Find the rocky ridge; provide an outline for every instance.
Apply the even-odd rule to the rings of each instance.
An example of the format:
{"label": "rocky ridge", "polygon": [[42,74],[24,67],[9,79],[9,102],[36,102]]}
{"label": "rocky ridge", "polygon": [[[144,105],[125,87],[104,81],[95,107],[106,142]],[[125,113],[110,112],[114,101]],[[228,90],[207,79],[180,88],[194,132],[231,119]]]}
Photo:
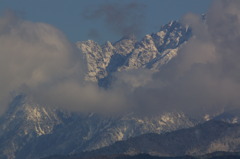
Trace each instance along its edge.
{"label": "rocky ridge", "polygon": [[120,40],[114,43],[108,42],[101,46],[95,42],[91,40],[76,43],[77,47],[84,53],[88,63],[88,73],[85,79],[97,82],[99,80],[111,75],[112,72],[143,68],[146,68],[154,70],[159,70],[161,66],[168,63],[171,59],[177,55],[177,52],[180,46],[186,42],[191,36],[191,29],[183,26],[177,21],[172,21],[166,25],[162,26],[159,32],[151,34],[146,35],[143,39],[139,41],[133,36],[124,37]]}
{"label": "rocky ridge", "polygon": [[0,158],[17,159],[25,158],[30,159],[38,158],[48,156],[54,154],[73,154],[88,150],[92,150],[107,146],[117,141],[125,140],[131,137],[152,132],[160,134],[166,132],[188,127],[192,127],[196,124],[190,119],[182,113],[176,112],[168,113],[164,113],[160,115],[152,116],[143,116],[135,113],[124,114],[116,116],[104,116],[93,113],[88,114],[84,113],[73,113],[51,108],[48,108],[30,103],[26,101],[25,97],[16,97],[16,98],[8,112],[0,118],[0,126],[1,130],[0,137],[0,151],[1,153]]}
{"label": "rocky ridge", "polygon": [[211,153],[216,152],[239,152],[240,140],[239,141],[240,125],[238,124],[232,124],[221,121],[211,120],[193,127],[165,133],[161,134],[153,134],[155,133],[146,134],[129,139],[129,140],[117,142],[110,146],[94,151],[83,153],[75,156],[85,157],[96,156],[106,156],[123,154],[127,155],[148,154],[155,156],[165,156],[169,157],[178,156],[183,156],[187,155],[192,156],[197,156]]}

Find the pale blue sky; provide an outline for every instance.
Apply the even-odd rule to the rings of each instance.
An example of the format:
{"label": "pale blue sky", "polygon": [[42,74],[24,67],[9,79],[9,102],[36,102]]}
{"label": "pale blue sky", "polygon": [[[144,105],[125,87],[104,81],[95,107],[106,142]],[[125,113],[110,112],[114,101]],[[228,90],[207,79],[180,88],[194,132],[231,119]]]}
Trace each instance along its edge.
{"label": "pale blue sky", "polygon": [[[81,41],[91,39],[95,40],[103,44],[107,40],[113,41],[113,42],[121,38],[122,35],[115,32],[105,25],[107,24],[103,22],[103,19],[93,19],[89,20],[85,18],[81,15],[86,11],[86,8],[93,8],[105,4],[125,4],[133,2],[142,4],[146,6],[145,13],[144,11],[145,17],[143,24],[142,33],[139,35],[140,37],[146,34],[158,31],[161,25],[165,24],[172,20],[177,20],[181,18],[184,14],[191,12],[199,14],[205,13],[211,4],[212,0],[0,0],[0,14],[2,15],[6,9],[10,9],[17,12],[25,19],[36,22],[44,22],[52,25],[63,31],[68,38],[73,42],[77,41]],[[99,35],[98,37],[94,37],[89,35],[90,30],[96,31]]]}

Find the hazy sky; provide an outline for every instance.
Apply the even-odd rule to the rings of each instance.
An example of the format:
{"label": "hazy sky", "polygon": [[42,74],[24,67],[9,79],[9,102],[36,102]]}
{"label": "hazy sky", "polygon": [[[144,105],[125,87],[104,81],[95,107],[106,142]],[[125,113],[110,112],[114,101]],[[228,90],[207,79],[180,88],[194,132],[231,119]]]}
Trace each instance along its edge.
{"label": "hazy sky", "polygon": [[[86,12],[92,12],[98,8],[96,7],[103,6],[109,4],[116,7],[120,6],[120,7],[116,9],[121,9],[121,5],[128,3],[132,3],[139,4],[140,8],[133,10],[133,12],[129,12],[129,14],[136,13],[141,13],[144,17],[139,16],[136,20],[141,20],[141,23],[137,23],[137,25],[142,25],[138,37],[142,38],[141,37],[145,34],[158,31],[160,26],[167,23],[168,21],[180,19],[184,14],[191,12],[199,14],[206,12],[212,0],[34,0],[36,1],[30,0],[0,0],[0,14],[4,13],[6,9],[14,10],[21,16],[25,19],[35,22],[44,22],[52,25],[58,28],[63,31],[66,35],[72,42],[81,41],[89,39],[95,40],[103,44],[106,40],[115,41],[120,39],[122,35],[111,27],[107,26],[109,23],[104,22],[104,15],[94,18],[87,18],[83,16]],[[112,9],[114,10],[117,8]]]}

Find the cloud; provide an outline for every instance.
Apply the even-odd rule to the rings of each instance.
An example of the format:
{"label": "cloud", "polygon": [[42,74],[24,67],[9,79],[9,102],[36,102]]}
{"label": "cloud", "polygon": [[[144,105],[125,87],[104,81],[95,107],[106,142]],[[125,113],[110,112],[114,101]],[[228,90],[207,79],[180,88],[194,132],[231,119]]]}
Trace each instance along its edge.
{"label": "cloud", "polygon": [[[185,44],[180,49],[177,56],[166,65],[158,73],[143,69],[115,73],[111,87],[108,90],[100,88],[95,84],[84,81],[84,77],[86,72],[86,62],[79,51],[65,37],[59,30],[47,24],[41,23],[34,23],[17,18],[14,14],[8,14],[0,18],[0,72],[1,76],[0,89],[1,110],[3,111],[11,98],[11,93],[23,93],[29,96],[38,104],[59,107],[75,111],[118,112],[124,110],[148,112],[182,111],[194,115],[201,115],[207,113],[215,113],[227,109],[239,108],[240,102],[240,47],[239,43],[240,39],[240,2],[236,0],[216,0],[209,10],[205,21],[201,20],[201,16],[190,14],[186,15],[182,20],[183,24],[190,25],[193,31],[193,37]],[[99,9],[92,13],[90,17],[106,16],[106,21],[113,21],[112,27],[117,27],[117,22],[111,19],[116,16],[111,17],[112,9],[118,11],[122,6],[103,5],[106,7],[110,7],[109,10],[103,9]],[[123,8],[139,8],[129,4]],[[125,18],[118,20],[123,23],[129,22]],[[119,13],[121,17],[127,15],[128,9],[126,13]],[[120,26],[119,30],[121,33],[121,28],[125,28],[125,26]]]}
{"label": "cloud", "polygon": [[152,75],[152,80],[143,86],[136,88],[134,91],[132,99],[134,99],[135,105],[137,105],[145,110],[157,111],[182,111],[196,116],[205,113],[216,113],[226,109],[235,109],[240,107],[240,47],[239,43],[240,39],[240,2],[236,0],[216,0],[207,13],[207,18],[204,22],[199,15],[189,14],[183,18],[182,22],[190,26],[193,30],[193,36],[188,43],[181,47],[177,57],[175,58],[159,72]]}
{"label": "cloud", "polygon": [[84,81],[84,77],[86,73],[86,69],[87,65],[83,54],[78,50],[74,44],[70,43],[62,32],[50,25],[43,23],[34,23],[20,19],[17,15],[12,12],[7,12],[5,16],[0,17],[0,73],[1,77],[0,86],[0,112],[3,113],[7,108],[7,106],[14,96],[20,94],[24,94],[35,103],[40,105],[58,107],[73,111],[90,111],[103,112],[108,108],[110,113],[112,110],[116,110],[122,106],[125,101],[121,94],[116,91],[113,93],[110,91],[103,90],[97,86],[97,84]]}
{"label": "cloud", "polygon": [[36,103],[47,106],[59,107],[70,111],[85,112],[95,112],[104,114],[105,113],[114,113],[123,110],[123,106],[126,105],[124,96],[116,91],[109,91],[99,88],[97,85],[88,83],[84,84],[77,80],[68,80],[64,81],[59,81],[56,83],[49,86],[42,86],[30,91],[29,95],[33,96]]}
{"label": "cloud", "polygon": [[23,91],[25,94],[25,89],[33,90],[42,85],[50,85],[55,82],[72,78],[81,80],[84,73],[84,62],[82,59],[81,55],[59,30],[47,24],[41,23],[34,23],[20,19],[12,12],[7,12],[6,15],[0,18],[0,72],[1,76],[0,89],[1,89],[0,96],[2,111],[11,97],[11,93]]}
{"label": "cloud", "polygon": [[142,4],[136,2],[132,2],[130,3],[125,4],[119,3],[106,3],[98,6],[93,9],[92,10],[92,6],[88,8],[84,11],[83,16],[85,19],[92,20],[99,19],[103,20],[103,21],[107,27],[116,33],[122,35],[120,36],[125,36],[131,34],[138,35],[141,33],[144,26],[144,15],[146,6]]}

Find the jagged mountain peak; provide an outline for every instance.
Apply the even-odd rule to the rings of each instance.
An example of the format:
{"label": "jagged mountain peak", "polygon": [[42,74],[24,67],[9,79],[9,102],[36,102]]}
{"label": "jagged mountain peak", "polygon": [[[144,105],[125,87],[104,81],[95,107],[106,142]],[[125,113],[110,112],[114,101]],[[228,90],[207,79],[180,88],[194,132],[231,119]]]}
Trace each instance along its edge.
{"label": "jagged mountain peak", "polygon": [[92,41],[82,42],[78,42],[76,43],[78,47],[82,52],[86,54],[88,63],[88,71],[87,79],[97,82],[101,79],[101,83],[105,78],[107,79],[113,72],[118,71],[128,70],[142,68],[146,68],[158,70],[162,65],[166,64],[170,60],[177,55],[178,47],[188,40],[191,35],[191,29],[185,27],[176,21],[172,21],[167,24],[161,27],[159,32],[145,35],[140,41],[137,41],[136,36],[132,35],[125,36],[118,41],[114,43],[108,42],[101,46],[96,43]]}
{"label": "jagged mountain peak", "polygon": [[127,54],[131,53],[134,48],[137,41],[135,37],[136,36],[131,35],[130,36],[126,36],[121,39],[118,41],[114,43],[114,47],[116,48],[116,53],[126,56]]}
{"label": "jagged mountain peak", "polygon": [[184,26],[180,23],[177,21],[172,21],[167,24],[161,27],[159,31],[159,32],[152,34],[152,36],[155,40],[156,46],[157,47],[159,52],[162,52],[167,49],[174,49],[182,44],[189,39],[192,33],[190,28],[186,26]]}
{"label": "jagged mountain peak", "polygon": [[110,41],[107,41],[106,43],[102,45],[102,48],[114,48],[114,47]]}

